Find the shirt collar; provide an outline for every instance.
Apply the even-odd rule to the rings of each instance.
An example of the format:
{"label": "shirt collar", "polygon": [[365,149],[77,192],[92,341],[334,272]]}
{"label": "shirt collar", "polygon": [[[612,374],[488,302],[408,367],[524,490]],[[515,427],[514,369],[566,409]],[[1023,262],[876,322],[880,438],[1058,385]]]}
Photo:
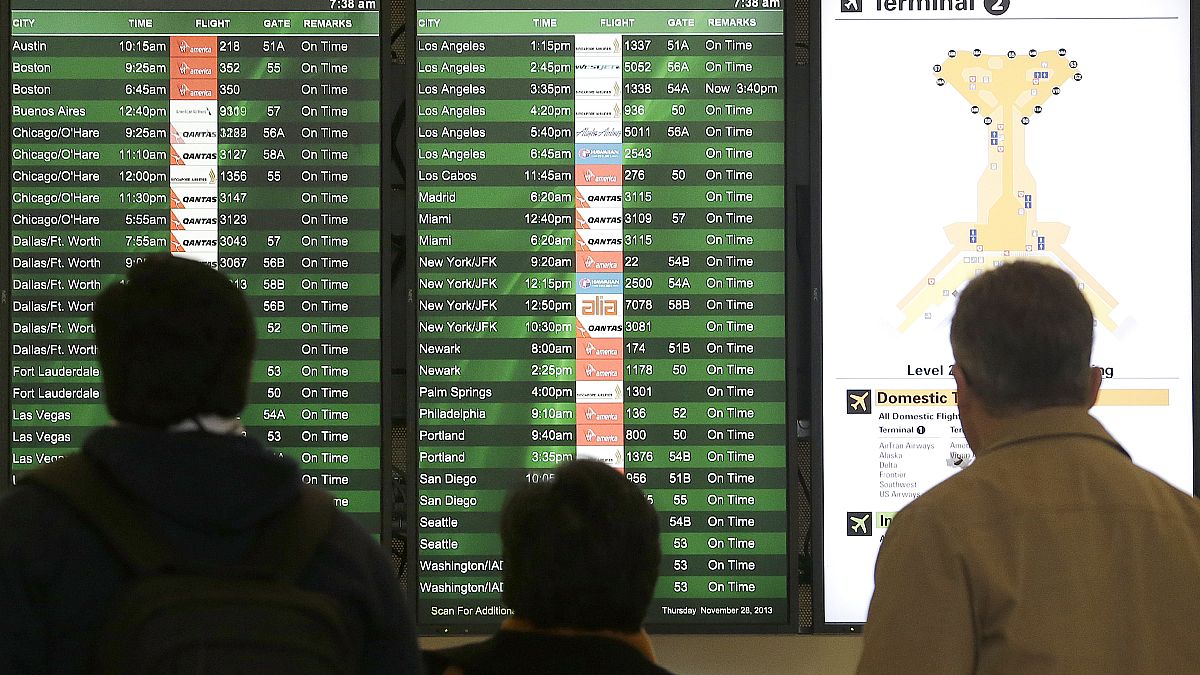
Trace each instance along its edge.
{"label": "shirt collar", "polygon": [[1077,406],[1059,406],[1038,409],[1016,415],[1008,419],[1000,432],[987,445],[981,454],[990,453],[996,450],[1021,443],[1050,437],[1069,436],[1078,436],[1089,437],[1111,446],[1127,457],[1130,455],[1085,408]]}

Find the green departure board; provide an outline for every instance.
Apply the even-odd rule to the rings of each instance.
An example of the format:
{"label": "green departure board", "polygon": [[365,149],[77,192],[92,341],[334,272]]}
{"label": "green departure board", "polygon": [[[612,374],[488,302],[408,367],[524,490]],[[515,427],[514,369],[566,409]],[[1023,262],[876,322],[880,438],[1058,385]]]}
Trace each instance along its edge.
{"label": "green departure board", "polygon": [[788,382],[785,246],[785,15],[778,2],[658,1],[579,6],[563,2],[417,2],[415,431],[417,451],[415,589],[418,622],[430,629],[460,630],[497,623],[509,612],[501,603],[499,513],[504,495],[512,485],[548,480],[555,464],[575,456],[607,462],[644,490],[661,515],[663,568],[647,622],[666,627],[744,626],[764,631],[794,622],[789,526]]}
{"label": "green departure board", "polygon": [[16,0],[5,20],[10,23],[7,218],[9,322],[9,458],[15,475],[77,450],[90,429],[107,423],[89,315],[95,294],[146,254],[165,251],[210,263],[246,293],[256,318],[259,341],[248,405],[241,418],[249,434],[300,463],[305,481],[329,489],[340,506],[380,535],[381,446],[379,16],[373,2],[340,3],[334,11],[327,0],[168,3]]}

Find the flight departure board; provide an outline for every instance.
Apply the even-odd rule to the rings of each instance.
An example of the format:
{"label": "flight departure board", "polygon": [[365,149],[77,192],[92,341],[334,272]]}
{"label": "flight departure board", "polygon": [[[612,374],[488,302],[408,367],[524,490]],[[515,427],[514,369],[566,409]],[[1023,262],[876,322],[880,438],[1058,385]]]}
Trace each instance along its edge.
{"label": "flight departure board", "polygon": [[249,434],[300,462],[305,481],[331,490],[337,502],[373,533],[380,534],[380,123],[380,18],[374,2],[316,0],[206,2],[115,2],[68,0],[15,0],[9,16],[10,99],[6,149],[9,342],[7,433],[12,473],[19,474],[77,450],[90,429],[107,423],[89,315],[96,293],[149,253],[166,251],[210,263],[246,293],[256,319],[259,341],[249,398],[242,420]]}
{"label": "flight departure board", "polygon": [[548,480],[556,463],[575,457],[603,460],[645,490],[661,516],[663,564],[647,623],[671,627],[751,626],[761,631],[794,623],[789,527],[789,397],[787,392],[784,133],[785,15],[778,2],[642,0],[583,6],[567,2],[417,2],[414,426],[418,465],[416,481],[415,596],[418,622],[428,629],[484,629],[509,613],[501,603],[499,513],[506,491],[515,484]]}

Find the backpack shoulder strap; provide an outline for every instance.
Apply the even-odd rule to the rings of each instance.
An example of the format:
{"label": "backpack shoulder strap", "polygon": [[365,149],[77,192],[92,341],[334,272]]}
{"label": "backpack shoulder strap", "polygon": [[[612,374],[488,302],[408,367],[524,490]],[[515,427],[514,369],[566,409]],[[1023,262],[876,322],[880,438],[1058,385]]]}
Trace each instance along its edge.
{"label": "backpack shoulder strap", "polygon": [[162,569],[174,559],[174,553],[145,518],[144,509],[129,494],[122,490],[104,470],[81,453],[76,453],[50,464],[45,465],[24,476],[22,482],[26,481],[45,487],[66,501],[89,523],[96,528],[117,554],[140,575]]}
{"label": "backpack shoulder strap", "polygon": [[270,518],[264,525],[255,544],[242,561],[243,566],[270,572],[277,579],[288,582],[295,582],[308,566],[317,549],[329,534],[335,513],[333,498],[327,491],[310,486],[301,486],[298,496],[292,504]]}

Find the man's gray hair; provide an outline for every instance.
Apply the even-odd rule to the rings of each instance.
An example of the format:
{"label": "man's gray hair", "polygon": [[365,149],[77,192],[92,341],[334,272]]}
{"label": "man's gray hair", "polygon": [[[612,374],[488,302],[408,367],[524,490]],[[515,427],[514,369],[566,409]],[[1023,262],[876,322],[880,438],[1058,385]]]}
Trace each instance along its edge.
{"label": "man's gray hair", "polygon": [[1071,276],[1058,268],[1034,262],[1021,261],[1003,265],[975,278],[962,290],[951,325],[950,338],[956,364],[990,413],[1001,415],[1057,405],[1086,405],[1089,397],[1091,377],[1090,366],[1094,319],[1089,305]]}

